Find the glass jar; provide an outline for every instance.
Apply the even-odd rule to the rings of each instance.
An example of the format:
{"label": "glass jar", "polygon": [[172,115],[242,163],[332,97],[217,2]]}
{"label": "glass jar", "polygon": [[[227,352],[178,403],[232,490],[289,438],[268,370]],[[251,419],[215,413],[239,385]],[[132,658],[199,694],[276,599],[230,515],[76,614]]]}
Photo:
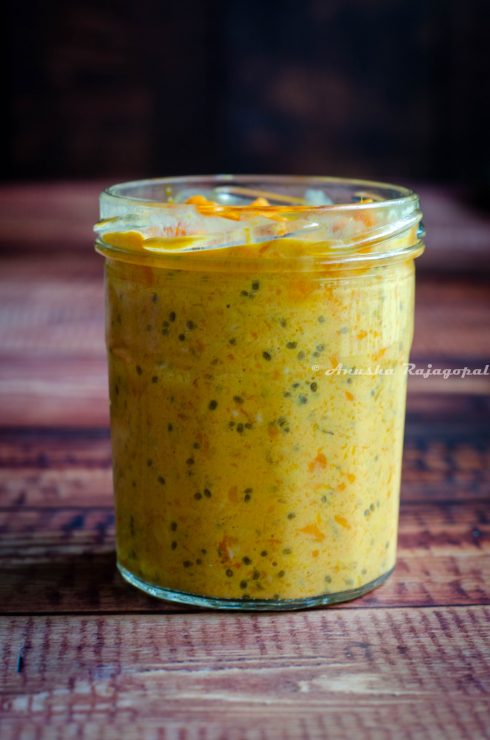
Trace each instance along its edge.
{"label": "glass jar", "polygon": [[417,195],[403,188],[377,183],[316,177],[218,176],[150,180],[112,186],[101,195],[101,221],[96,225],[97,249],[105,258],[107,330],[118,566],[125,580],[149,594],[172,601],[222,609],[273,610],[309,607],[352,599],[384,583],[395,565],[406,388],[406,367],[413,334],[414,260],[423,250]]}

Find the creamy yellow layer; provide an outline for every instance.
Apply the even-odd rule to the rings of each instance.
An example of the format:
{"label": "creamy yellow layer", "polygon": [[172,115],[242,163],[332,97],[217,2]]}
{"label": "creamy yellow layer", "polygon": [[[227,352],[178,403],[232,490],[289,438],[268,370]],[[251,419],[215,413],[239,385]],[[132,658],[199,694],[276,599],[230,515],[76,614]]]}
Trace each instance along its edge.
{"label": "creamy yellow layer", "polygon": [[149,267],[108,258],[106,263],[107,317],[118,559],[125,568],[143,580],[162,587],[212,597],[242,599],[300,599],[359,588],[391,570],[395,560],[406,385],[404,368],[412,340],[414,270],[412,259],[358,271],[301,273],[260,271],[256,264],[235,273]]}

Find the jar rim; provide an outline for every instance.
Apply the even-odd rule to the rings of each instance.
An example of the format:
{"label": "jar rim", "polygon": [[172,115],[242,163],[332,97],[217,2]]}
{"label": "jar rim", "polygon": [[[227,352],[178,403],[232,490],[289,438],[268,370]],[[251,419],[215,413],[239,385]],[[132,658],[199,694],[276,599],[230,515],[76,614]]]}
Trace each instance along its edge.
{"label": "jar rim", "polygon": [[[174,185],[196,185],[200,183],[218,183],[224,186],[237,181],[249,183],[261,182],[270,184],[289,185],[302,185],[331,187],[336,186],[377,189],[392,193],[392,195],[372,202],[338,202],[316,205],[312,204],[298,205],[291,204],[276,207],[288,210],[311,210],[317,212],[325,210],[353,210],[361,208],[371,209],[411,202],[418,203],[418,197],[414,191],[407,187],[382,181],[359,178],[311,175],[280,175],[226,174],[173,176],[138,179],[116,183],[105,188],[103,194],[115,199],[142,204],[146,203],[161,206],[174,206],[175,202],[128,194],[131,189],[140,189],[144,187],[170,187]],[[260,206],[254,206],[254,209],[267,211],[270,206]],[[248,206],[233,205],[233,208],[244,208]]]}
{"label": "jar rim", "polygon": [[219,174],[154,178],[117,183],[106,188],[100,196],[101,219],[95,226],[97,251],[107,256],[155,265],[173,264],[174,268],[191,268],[191,264],[214,263],[215,269],[224,258],[227,270],[234,270],[233,263],[260,260],[264,270],[272,269],[274,260],[282,265],[279,269],[311,269],[311,263],[316,266],[378,261],[403,256],[416,257],[423,249],[422,238],[424,234],[418,196],[407,187],[370,180],[321,176],[289,175],[244,175]]}

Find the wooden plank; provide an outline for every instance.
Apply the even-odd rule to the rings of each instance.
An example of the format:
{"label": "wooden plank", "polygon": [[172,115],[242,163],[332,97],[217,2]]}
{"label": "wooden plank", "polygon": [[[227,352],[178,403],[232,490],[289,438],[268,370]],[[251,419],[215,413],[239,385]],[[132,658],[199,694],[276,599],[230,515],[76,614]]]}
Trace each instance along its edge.
{"label": "wooden plank", "polygon": [[409,392],[407,400],[407,424],[416,423],[425,428],[432,427],[438,432],[442,429],[466,423],[474,424],[477,434],[488,428],[488,418],[490,418],[490,395],[482,395],[462,393],[451,393],[448,389],[444,392],[430,393],[428,385],[426,392],[422,393]]}
{"label": "wooden plank", "polygon": [[[478,606],[466,608],[428,607],[423,609],[359,610],[334,609],[285,614],[208,614],[30,617],[4,618],[0,624],[3,647],[2,705],[5,737],[21,737],[24,730],[34,728],[42,738],[62,728],[76,728],[85,737],[115,737],[130,726],[132,734],[145,727],[145,737],[224,739],[233,738],[436,738],[488,738],[490,675],[490,608]],[[165,726],[165,734],[156,731]]]}
{"label": "wooden plank", "polygon": [[[2,353],[13,353],[28,350],[35,355],[66,354],[74,351],[78,354],[90,352],[103,357],[104,310],[102,277],[103,271],[103,258],[89,252],[84,258],[75,255],[47,256],[39,263],[18,257],[2,261],[2,275],[0,285],[0,333]],[[457,280],[422,274],[417,281],[415,333],[412,356],[432,361],[440,359],[463,361],[488,361],[487,348],[490,344],[490,326],[488,319],[490,308],[490,278],[473,274]],[[24,300],[27,293],[30,301]]]}
{"label": "wooden plank", "polygon": [[[0,558],[28,563],[50,554],[59,556],[103,552],[112,547],[114,540],[114,516],[112,506],[80,507],[73,506],[56,508],[9,508],[0,510],[0,530],[2,537],[0,544]],[[425,552],[455,555],[459,553],[480,551],[490,546],[488,539],[490,523],[490,500],[442,502],[402,502],[402,514],[400,522],[399,542],[402,549],[417,549]]]}
{"label": "wooden plank", "polygon": [[[38,256],[40,251],[45,255],[67,250],[87,253],[87,246],[93,243],[92,225],[98,219],[98,197],[103,188],[111,183],[103,181],[9,184],[0,185],[0,246],[4,254],[30,254]],[[490,268],[488,247],[489,239],[489,225],[485,212],[472,207],[464,190],[460,188],[414,184],[415,190],[419,193],[427,231],[427,249],[425,254],[418,262],[419,272],[436,271],[459,275],[471,267],[480,274]]]}
{"label": "wooden plank", "polygon": [[[408,416],[402,474],[402,501],[431,501],[456,500],[465,501],[471,498],[489,500],[490,488],[490,435],[487,421],[488,413],[484,403],[481,407],[483,419],[479,416],[449,415],[447,419],[435,420],[430,413],[430,404],[426,404],[420,417],[413,412]],[[452,406],[446,403],[446,414]]]}
{"label": "wooden plank", "polygon": [[[109,430],[102,428],[58,429],[0,428],[0,507],[52,507],[67,506],[88,507],[112,504],[111,456]],[[472,415],[473,403],[449,404],[445,407],[451,410],[451,421],[434,422],[430,417],[407,422],[402,489],[403,501],[487,499],[490,492],[490,431],[486,422],[484,405],[480,405],[481,417],[477,409]]]}
{"label": "wooden plank", "polygon": [[[85,355],[81,356],[74,352],[70,355],[58,355],[54,352],[49,356],[6,353],[0,352],[0,421],[3,426],[89,427],[93,426],[106,427],[109,421],[108,385],[105,355]],[[490,407],[490,376],[479,378],[454,378],[446,380],[437,377],[423,378],[410,378],[407,409],[425,411],[428,417],[431,410],[439,411],[447,418],[449,409],[458,407],[458,401],[448,407],[446,401],[450,395],[473,396],[474,401],[464,399],[458,408],[464,410],[472,404],[476,407],[482,403]],[[473,360],[471,367],[483,366],[479,360]],[[452,367],[450,361],[444,366]]]}
{"label": "wooden plank", "polygon": [[[0,612],[28,613],[33,612],[113,611],[132,612],[155,610],[168,610],[168,605],[151,600],[124,586],[115,571],[114,552],[114,515],[111,507],[71,508],[43,508],[0,511],[2,578],[0,582]],[[346,607],[418,605],[490,604],[490,501],[462,503],[411,503],[402,505],[399,538],[399,558],[396,573],[386,585],[359,601],[352,602]]]}
{"label": "wooden plank", "polygon": [[[381,589],[347,605],[295,614],[214,614],[152,600],[126,585],[115,571],[106,372],[103,338],[102,259],[91,250],[98,184],[80,186],[0,188],[0,246],[2,250],[0,277],[0,472],[0,600],[3,665],[0,700],[4,712],[1,738],[71,736],[118,738],[128,733],[179,739],[374,737],[488,737],[490,598],[490,467],[488,421],[490,394],[488,378],[410,378],[398,565],[394,575]],[[485,365],[490,347],[488,225],[448,193],[427,191],[429,248],[418,264],[416,330],[413,357],[419,366],[456,367]],[[471,264],[478,265],[479,275],[460,272]]]}
{"label": "wooden plank", "polygon": [[[43,261],[31,260],[19,256],[3,259],[0,286],[0,406],[3,424],[16,425],[108,425],[107,377],[105,356],[102,278],[102,260],[87,247],[87,254],[82,256],[70,252],[44,256]],[[416,329],[412,358],[422,370],[432,363],[434,367],[462,368],[466,365],[472,369],[483,368],[488,361],[487,348],[490,344],[490,281],[483,276],[441,280],[435,276],[422,275],[417,286]],[[490,375],[451,378],[409,376],[409,409],[418,395],[424,397],[439,393],[490,395]]]}
{"label": "wooden plank", "polygon": [[[116,571],[114,551],[98,552],[94,547],[82,554],[76,554],[75,548],[65,547],[25,561],[6,562],[2,559],[2,577],[0,584],[1,614],[92,613],[109,614],[114,612],[124,614],[178,611],[192,612],[199,610],[192,607],[182,607],[147,597],[126,584]],[[453,546],[451,554],[427,548],[411,549],[400,547],[397,568],[386,584],[375,592],[335,608],[358,609],[373,607],[382,610],[402,606],[458,606],[490,603],[489,581],[490,568],[483,558],[489,558],[488,548],[481,550],[467,548],[460,553]]]}
{"label": "wooden plank", "polygon": [[54,426],[107,426],[109,422],[108,383],[105,358],[101,356],[96,358],[76,356],[76,354],[57,357],[29,356],[26,352],[23,361],[21,355],[15,356],[0,353],[0,405],[3,424],[31,426],[35,425]]}
{"label": "wooden plank", "polygon": [[[31,427],[36,426],[95,426],[106,427],[109,422],[108,382],[106,360],[103,354],[96,356],[90,354],[81,356],[76,353],[60,355],[53,352],[48,356],[26,352],[14,354],[0,352],[0,420],[2,425]],[[483,399],[484,404],[490,405],[490,376],[461,379],[457,377],[445,380],[438,377],[422,378],[409,378],[407,410],[437,408],[447,416],[445,399],[449,395],[473,395],[477,404]],[[467,361],[463,363],[474,367],[484,367],[480,360]],[[444,399],[430,398],[435,395],[444,395]],[[452,367],[451,363],[447,362],[444,367]],[[423,367],[428,366],[424,359]]]}
{"label": "wooden plank", "polygon": [[427,233],[426,243],[427,247],[425,254],[418,262],[420,272],[432,270],[443,271],[457,275],[471,268],[476,272],[488,271],[490,265],[488,245],[490,228],[487,214],[484,208],[475,207],[473,198],[462,188],[424,185],[416,186],[415,190],[419,194]]}
{"label": "wooden plank", "polygon": [[450,361],[453,357],[459,361],[469,358],[480,359],[483,363],[488,362],[488,348],[490,344],[490,326],[488,319],[490,308],[490,281],[483,276],[469,275],[462,278],[419,274],[417,278],[416,286],[415,319],[415,330],[412,356],[426,358],[433,362],[439,358]]}
{"label": "wooden plank", "polygon": [[13,185],[9,184],[0,187],[0,245],[4,254],[18,254],[20,249],[24,254],[30,252],[47,254],[64,250],[83,249],[93,241],[92,226],[98,218],[98,195],[107,184],[103,182],[60,182],[54,183],[29,183]]}

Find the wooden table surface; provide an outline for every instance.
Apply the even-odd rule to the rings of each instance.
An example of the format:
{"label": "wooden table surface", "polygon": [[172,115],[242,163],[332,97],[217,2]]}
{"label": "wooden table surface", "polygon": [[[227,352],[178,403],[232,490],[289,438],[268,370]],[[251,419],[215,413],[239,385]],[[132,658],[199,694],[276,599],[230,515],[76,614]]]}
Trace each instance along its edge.
{"label": "wooden table surface", "polygon": [[[96,220],[99,183],[0,187],[0,569],[2,738],[111,737],[152,737],[188,739],[285,738],[489,738],[490,686],[490,477],[490,376],[410,378],[397,570],[385,587],[345,605],[292,613],[217,613],[153,601],[126,585],[115,572],[106,368],[103,339],[102,259],[92,252],[91,224]],[[429,237],[427,253],[419,260],[414,361],[422,366],[483,368],[490,360],[490,241],[488,217],[472,208],[463,191],[424,187],[420,189]]]}

